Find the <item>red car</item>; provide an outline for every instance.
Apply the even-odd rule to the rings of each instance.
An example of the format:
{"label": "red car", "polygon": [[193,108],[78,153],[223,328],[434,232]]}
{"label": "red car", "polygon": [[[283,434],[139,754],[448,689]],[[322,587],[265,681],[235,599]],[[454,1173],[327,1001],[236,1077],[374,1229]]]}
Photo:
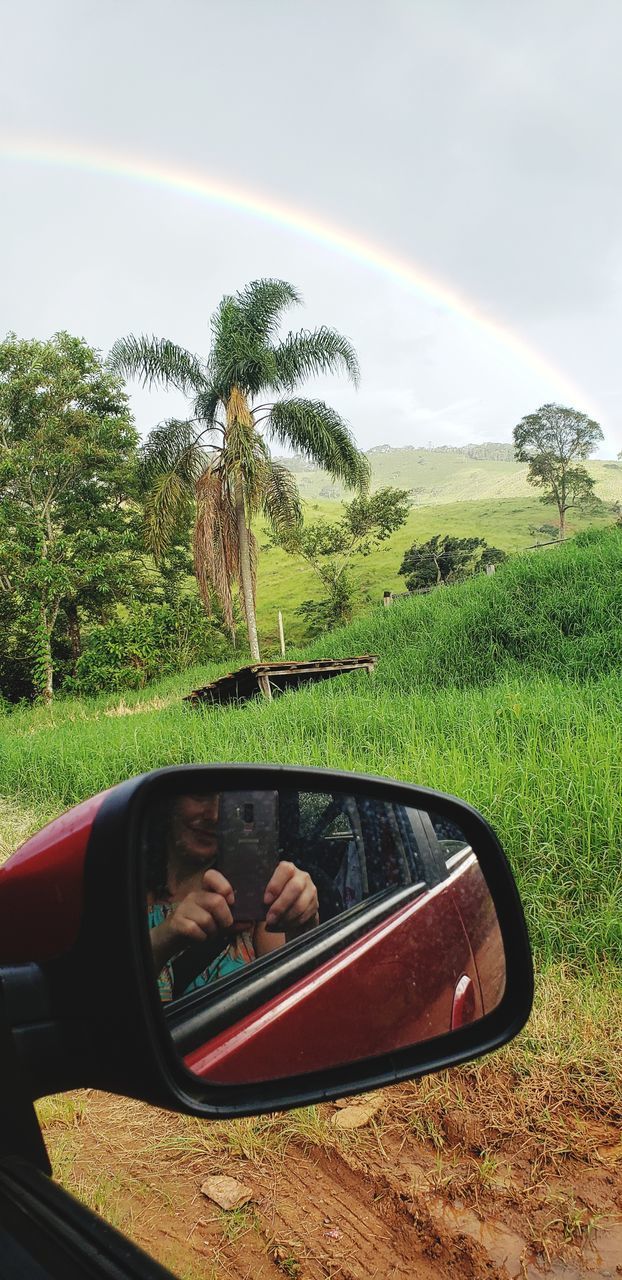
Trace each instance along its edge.
{"label": "red car", "polygon": [[[11,1277],[162,1277],[169,1274],[54,1184],[32,1103],[46,1094],[89,1085],[202,1117],[256,1114],[369,1089],[473,1058],[508,1041],[527,1020],[532,1000],[532,966],[522,911],[510,871],[495,836],[479,814],[451,797],[385,780],[318,770],[247,766],[191,766],[157,771],[123,784],[75,808],[27,842],[0,870],[0,1275]],[[197,855],[204,842],[209,873],[249,869],[235,891],[257,939],[270,932],[256,887],[270,874],[304,886],[313,913],[300,929],[287,926],[293,907],[281,913],[272,947],[225,972],[221,957],[238,952],[240,924],[217,902],[214,910],[224,927],[210,931],[204,912],[202,936],[166,960],[183,991],[163,1004],[149,911],[156,905],[166,920],[181,908],[172,898],[170,866]],[[184,797],[210,797],[211,818],[185,844],[166,817]],[[195,946],[217,952],[218,976],[210,981],[210,962]],[[155,852],[160,859],[160,892],[150,889]]]}

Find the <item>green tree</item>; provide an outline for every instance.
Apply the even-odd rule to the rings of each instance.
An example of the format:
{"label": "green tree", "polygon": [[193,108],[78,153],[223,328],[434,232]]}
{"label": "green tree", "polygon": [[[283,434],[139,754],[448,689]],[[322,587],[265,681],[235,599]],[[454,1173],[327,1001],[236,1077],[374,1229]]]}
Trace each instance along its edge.
{"label": "green tree", "polygon": [[104,690],[117,692],[129,688],[142,688],[153,679],[185,669],[190,666],[222,659],[226,653],[227,646],[223,630],[214,619],[208,619],[196,592],[191,596],[179,597],[176,603],[137,603],[125,618],[119,612],[103,625],[92,627],[87,635],[83,651],[76,664],[75,674],[68,683],[69,687],[81,694],[92,695]]}
{"label": "green tree", "polygon": [[485,540],[476,537],[460,538],[447,535],[434,535],[431,539],[419,543],[415,542],[404,554],[398,573],[406,577],[406,586],[409,591],[415,591],[440,585],[458,582],[489,565],[496,565],[506,559],[506,553],[498,548],[489,546]]}
{"label": "green tree", "polygon": [[271,458],[267,441],[272,439],[303,454],[352,487],[364,488],[368,479],[368,465],[340,416],[322,401],[291,395],[296,385],[307,377],[343,370],[356,385],[359,365],[348,339],[328,327],[278,336],[283,311],[302,300],[293,286],[282,280],[257,280],[238,293],[223,298],[212,319],[212,346],[206,361],[167,340],[129,336],[114,343],[109,367],[126,376],[139,376],[144,385],[173,387],[190,396],[191,415],[188,421],[168,420],[152,431],[143,453],[148,537],[153,554],[158,558],[167,546],[180,510],[196,510],[193,543],[195,571],[201,597],[209,611],[213,594],[219,600],[228,627],[234,632],[232,585],[238,584],[246,620],[251,657],[260,660],[255,611],[257,548],[251,521],[261,510],[275,530],[296,526],[301,520],[300,501],[294,478],[284,465]]}
{"label": "green tree", "polygon": [[528,464],[528,481],[544,491],[540,500],[546,504],[554,504],[558,510],[560,540],[565,537],[567,511],[572,508],[593,502],[594,480],[580,463],[589,457],[604,436],[599,424],[579,411],[556,404],[545,404],[536,413],[525,416],[513,431],[515,458]]}
{"label": "green tree", "polygon": [[111,600],[124,598],[134,587],[137,571],[134,558],[139,527],[127,499],[137,455],[137,437],[120,379],[103,368],[99,355],[82,340],[60,332],[48,341],[21,340],[11,333],[0,345],[0,595],[4,617],[10,620],[10,640],[24,670],[24,657],[34,691],[46,701],[52,699],[54,680],[53,635],[62,618],[75,656],[79,650],[79,609],[100,612]]}
{"label": "green tree", "polygon": [[321,521],[282,529],[273,536],[272,541],[309,564],[324,589],[325,595],[320,601],[305,601],[298,610],[316,630],[341,624],[350,620],[353,612],[353,586],[350,571],[353,558],[358,555],[367,556],[406,522],[411,503],[408,491],[385,486],[370,495],[360,495],[345,505],[342,517],[334,522]]}

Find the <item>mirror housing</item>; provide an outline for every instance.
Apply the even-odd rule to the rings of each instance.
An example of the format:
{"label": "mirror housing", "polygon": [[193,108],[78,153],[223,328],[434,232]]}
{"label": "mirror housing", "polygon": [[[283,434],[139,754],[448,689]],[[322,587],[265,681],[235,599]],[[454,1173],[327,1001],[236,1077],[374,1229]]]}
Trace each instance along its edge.
{"label": "mirror housing", "polygon": [[[492,830],[478,812],[454,798],[427,789],[358,774],[283,766],[218,765],[165,768],[130,780],[72,810],[27,842],[0,871],[0,971],[9,1021],[33,1097],[77,1087],[96,1087],[194,1115],[233,1116],[279,1110],[382,1086],[466,1061],[503,1045],[521,1029],[529,1015],[533,993],[532,963],[522,908],[509,866]],[[460,826],[477,856],[496,911],[506,958],[505,990],[498,1005],[476,1021],[424,1041],[349,1062],[274,1079],[213,1083],[190,1073],[179,1056],[157,993],[144,906],[140,830],[144,813],[154,797],[205,791],[274,791],[283,790],[360,792],[377,801],[436,811]],[[259,1017],[267,998],[251,973],[256,990],[247,1018]],[[287,998],[295,1001],[295,984]]]}

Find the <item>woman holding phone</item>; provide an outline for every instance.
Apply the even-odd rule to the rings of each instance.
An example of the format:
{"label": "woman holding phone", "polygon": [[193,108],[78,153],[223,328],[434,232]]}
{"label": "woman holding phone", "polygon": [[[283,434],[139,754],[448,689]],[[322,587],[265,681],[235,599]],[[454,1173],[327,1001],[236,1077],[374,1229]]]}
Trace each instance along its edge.
{"label": "woman holding phone", "polygon": [[241,921],[235,918],[236,890],[218,867],[223,835],[219,825],[220,796],[214,793],[206,795],[185,795],[174,798],[160,828],[160,839],[153,823],[151,838],[146,838],[147,900],[151,943],[161,999],[166,1002],[200,988],[274,950],[318,923],[318,894],[310,875],[286,860],[277,863],[254,910],[257,919]]}

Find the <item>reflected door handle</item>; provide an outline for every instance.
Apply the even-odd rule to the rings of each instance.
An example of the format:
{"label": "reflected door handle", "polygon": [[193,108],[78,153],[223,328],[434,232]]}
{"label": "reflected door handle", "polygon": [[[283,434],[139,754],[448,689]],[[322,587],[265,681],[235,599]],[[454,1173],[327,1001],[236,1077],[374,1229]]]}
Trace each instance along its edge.
{"label": "reflected door handle", "polygon": [[451,1030],[456,1029],[472,1021],[475,1013],[475,989],[472,980],[468,975],[463,974],[455,987],[451,1021]]}

